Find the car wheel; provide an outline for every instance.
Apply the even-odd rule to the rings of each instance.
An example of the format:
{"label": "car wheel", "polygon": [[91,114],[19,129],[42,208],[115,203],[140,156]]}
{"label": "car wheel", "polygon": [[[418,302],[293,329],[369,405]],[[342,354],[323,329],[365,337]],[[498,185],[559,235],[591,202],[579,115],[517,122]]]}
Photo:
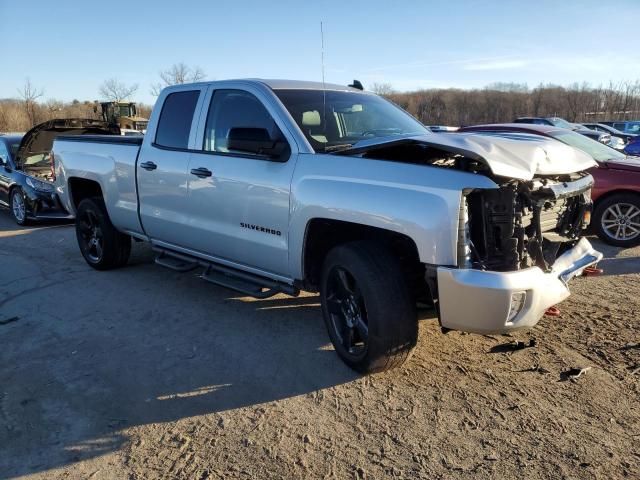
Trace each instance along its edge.
{"label": "car wheel", "polygon": [[336,247],[329,252],[323,264],[320,291],[323,315],[329,336],[338,355],[351,368],[361,373],[379,372],[400,366],[407,360],[417,341],[418,331],[417,315],[415,305],[400,265],[387,249],[369,242],[354,242]]}
{"label": "car wheel", "polygon": [[15,188],[11,191],[10,198],[10,210],[13,218],[15,222],[19,225],[25,225],[28,223],[27,214],[26,203],[23,191],[19,188]]}
{"label": "car wheel", "polygon": [[616,194],[605,199],[597,205],[594,214],[594,224],[597,235],[605,242],[617,246],[627,248],[635,246],[640,244],[640,196],[632,194]]}
{"label": "car wheel", "polygon": [[123,266],[127,263],[131,249],[131,241],[130,237],[117,231],[109,219],[104,203],[101,198],[96,197],[82,200],[77,208],[76,217],[76,237],[83,256],[89,265],[98,270],[108,270]]}

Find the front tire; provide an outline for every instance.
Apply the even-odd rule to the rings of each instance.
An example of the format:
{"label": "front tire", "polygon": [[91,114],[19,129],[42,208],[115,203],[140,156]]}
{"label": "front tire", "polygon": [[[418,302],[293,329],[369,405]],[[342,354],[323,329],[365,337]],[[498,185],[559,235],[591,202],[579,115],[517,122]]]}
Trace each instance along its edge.
{"label": "front tire", "polygon": [[606,243],[625,248],[633,247],[640,244],[640,196],[628,193],[621,193],[610,196],[598,204],[594,212],[594,224],[595,230],[599,238]]}
{"label": "front tire", "polygon": [[17,187],[11,191],[10,198],[10,208],[11,214],[15,222],[19,225],[23,226],[28,224],[26,202],[25,198],[24,193],[21,188]]}
{"label": "front tire", "polygon": [[320,291],[323,315],[330,338],[338,355],[350,367],[360,373],[370,373],[379,372],[400,366],[408,359],[417,342],[418,326],[415,304],[400,265],[387,249],[370,242],[360,241],[339,246],[330,251],[323,264]]}
{"label": "front tire", "polygon": [[130,237],[117,231],[109,219],[103,200],[98,197],[83,199],[77,208],[76,217],[76,236],[82,255],[90,266],[98,270],[107,270],[122,267],[127,263],[131,249],[131,241]]}

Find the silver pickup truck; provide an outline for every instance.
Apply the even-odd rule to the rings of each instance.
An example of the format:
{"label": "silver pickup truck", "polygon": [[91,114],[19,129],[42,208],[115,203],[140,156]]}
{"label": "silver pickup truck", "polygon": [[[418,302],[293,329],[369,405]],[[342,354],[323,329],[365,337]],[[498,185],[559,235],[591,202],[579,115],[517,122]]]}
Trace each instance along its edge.
{"label": "silver pickup truck", "polygon": [[584,171],[596,165],[592,158],[559,142],[521,135],[509,138],[478,134],[433,134],[404,111],[380,97],[355,88],[307,82],[272,80],[234,80],[181,85],[167,88],[160,94],[144,138],[109,136],[58,137],[54,143],[56,190],[64,206],[76,216],[76,233],[81,252],[89,265],[101,271],[126,265],[131,247],[131,238],[151,242],[159,264],[182,272],[200,268],[204,279],[261,299],[278,293],[297,295],[301,290],[319,292],[324,319],[335,350],[348,365],[361,372],[380,371],[403,364],[418,340],[417,304],[434,305],[442,328],[495,334],[534,326],[547,308],[568,297],[567,281],[602,258],[582,236],[590,218],[592,177]]}

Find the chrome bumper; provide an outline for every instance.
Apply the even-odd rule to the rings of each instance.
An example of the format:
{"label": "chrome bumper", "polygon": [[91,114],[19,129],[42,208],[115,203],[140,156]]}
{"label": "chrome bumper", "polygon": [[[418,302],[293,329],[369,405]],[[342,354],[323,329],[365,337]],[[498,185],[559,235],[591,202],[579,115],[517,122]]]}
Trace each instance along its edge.
{"label": "chrome bumper", "polygon": [[495,272],[470,269],[456,269],[441,267],[437,268],[437,275],[440,317],[441,325],[446,328],[477,333],[505,333],[514,330],[533,327],[548,308],[560,302],[569,296],[568,281],[575,276],[580,275],[585,268],[601,260],[602,254],[594,249],[586,239],[582,238],[573,248],[559,257],[553,265],[550,272],[544,273],[540,268],[535,267],[513,272]]}

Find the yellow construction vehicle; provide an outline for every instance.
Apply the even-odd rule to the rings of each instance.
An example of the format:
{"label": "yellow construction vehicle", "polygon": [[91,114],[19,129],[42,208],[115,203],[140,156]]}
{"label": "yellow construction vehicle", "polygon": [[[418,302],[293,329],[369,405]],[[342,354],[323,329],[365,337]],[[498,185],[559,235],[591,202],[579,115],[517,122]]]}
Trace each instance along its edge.
{"label": "yellow construction vehicle", "polygon": [[137,114],[136,104],[131,102],[101,102],[102,118],[110,124],[117,124],[123,132],[131,131],[135,131],[143,133],[147,130],[148,118],[139,117]]}

